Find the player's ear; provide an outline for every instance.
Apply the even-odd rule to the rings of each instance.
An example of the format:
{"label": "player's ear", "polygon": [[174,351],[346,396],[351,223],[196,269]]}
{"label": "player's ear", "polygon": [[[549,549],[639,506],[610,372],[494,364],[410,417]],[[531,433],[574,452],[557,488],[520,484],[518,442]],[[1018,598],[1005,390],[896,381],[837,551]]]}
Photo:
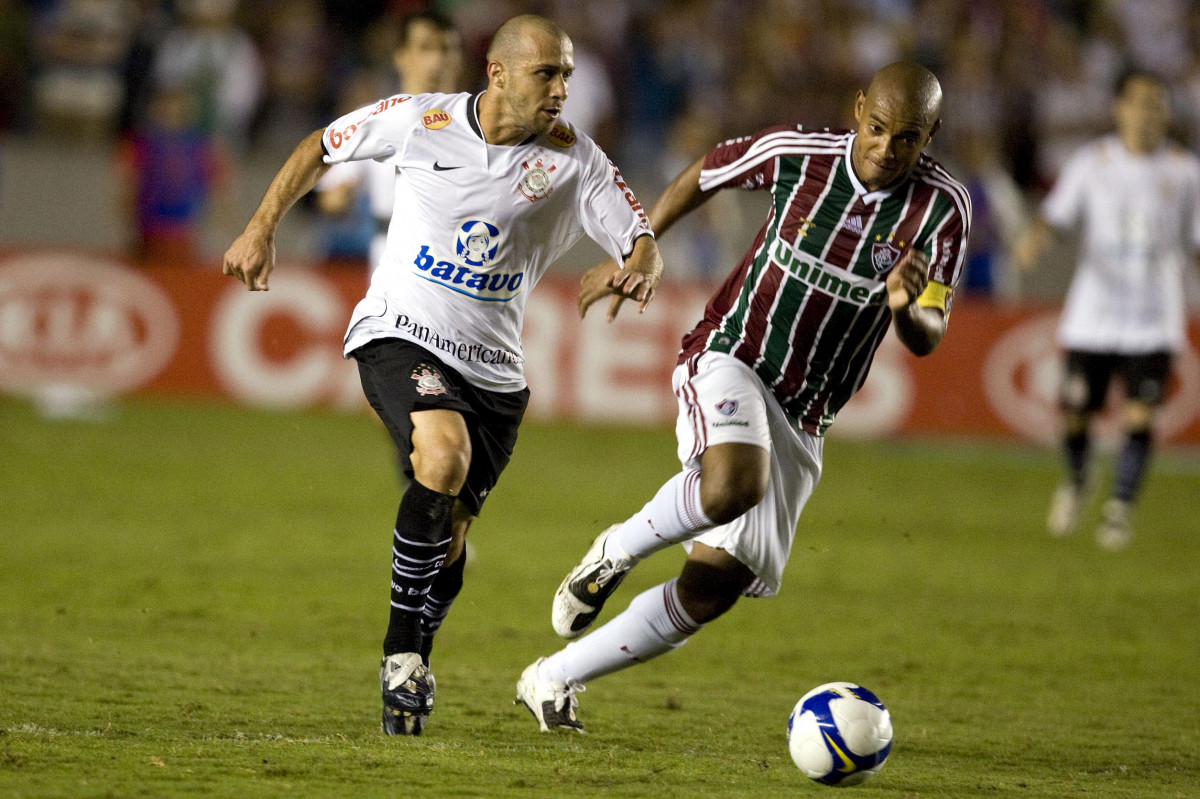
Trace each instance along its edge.
{"label": "player's ear", "polygon": [[497,61],[492,61],[487,64],[486,70],[489,80],[489,84],[494,86],[499,89],[503,89],[506,77],[506,71],[503,64]]}
{"label": "player's ear", "polygon": [[939,116],[939,118],[935,120],[929,131],[927,141],[931,141],[936,133],[940,130],[941,120]]}
{"label": "player's ear", "polygon": [[860,89],[857,93],[854,106],[854,117],[856,124],[861,124],[863,112],[865,101],[865,93]]}

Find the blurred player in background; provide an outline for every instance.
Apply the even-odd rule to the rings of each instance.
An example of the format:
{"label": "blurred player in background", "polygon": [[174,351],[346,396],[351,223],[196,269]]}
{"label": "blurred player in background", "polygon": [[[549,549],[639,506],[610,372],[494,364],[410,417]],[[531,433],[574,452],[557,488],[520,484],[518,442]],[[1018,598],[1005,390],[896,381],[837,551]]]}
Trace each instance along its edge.
{"label": "blurred player in background", "polygon": [[1095,413],[1103,408],[1111,376],[1118,375],[1124,386],[1123,426],[1126,438],[1117,459],[1115,480],[1096,535],[1098,544],[1113,551],[1123,549],[1131,539],[1130,513],[1143,481],[1152,447],[1152,426],[1163,397],[1174,353],[1185,344],[1185,304],[1183,271],[1200,250],[1200,159],[1167,140],[1170,111],[1166,85],[1152,74],[1134,70],[1120,79],[1113,108],[1117,132],[1082,147],[1065,165],[1034,223],[1018,243],[1013,257],[1022,268],[1032,269],[1057,235],[1081,224],[1082,250],[1058,330],[1059,343],[1066,351],[1066,369],[1061,394],[1067,474],[1055,493],[1047,520],[1048,531],[1057,538],[1072,533],[1089,489],[1090,426]]}
{"label": "blurred player in background", "polygon": [[[750,249],[708,304],[703,320],[685,337],[673,381],[679,404],[678,451],[683,468],[633,517],[604,531],[556,591],[551,618],[557,634],[573,640],[591,625],[610,596],[636,562],[673,544],[684,543],[689,553],[680,576],[637,596],[623,613],[564,649],[527,667],[518,682],[517,695],[544,729],[579,729],[575,693],[584,682],[667,653],[733,606],[740,596],[772,596],[778,591],[801,511],[817,484],[822,466],[823,438],[835,415],[864,382],[875,351],[891,324],[902,344],[919,356],[932,352],[944,335],[954,285],[962,273],[971,209],[965,188],[922,152],[939,127],[942,92],[935,75],[917,64],[901,62],[882,68],[855,102],[856,131],[808,131],[781,126],[721,144],[682,171],[658,199],[649,217],[658,235],[724,188],[767,189],[773,199],[766,223]],[[586,273],[580,313],[603,296],[609,262]],[[622,300],[614,298],[607,315],[614,319]]]}
{"label": "blurred player in background", "polygon": [[285,211],[317,182],[329,164],[366,159],[384,160],[396,174],[397,209],[383,256],[364,299],[354,309],[343,352],[357,361],[365,395],[388,429],[410,481],[400,503],[393,536],[391,610],[380,673],[385,733],[420,734],[433,707],[435,684],[427,662],[432,640],[462,586],[465,536],[510,458],[528,399],[520,337],[526,298],[545,270],[585,233],[622,264],[601,275],[593,269],[591,289],[649,303],[661,275],[662,263],[646,216],[617,170],[591,139],[560,119],[573,67],[571,41],[553,21],[523,14],[499,27],[487,53],[488,88],[483,93],[398,95],[349,114],[307,137],[283,165],[244,232],[226,252],[224,270],[254,290],[266,290],[274,259],[274,234]]}
{"label": "blurred player in background", "polygon": [[[399,76],[399,88],[402,95],[457,92],[462,66],[461,38],[449,19],[435,12],[427,11],[414,13],[404,17],[399,26],[397,44],[393,54],[393,65]],[[365,193],[370,213],[376,227],[368,253],[369,270],[373,273],[382,257],[395,201],[395,166],[370,159],[336,164],[317,184],[317,206],[322,213],[335,217],[350,213],[361,195]]]}

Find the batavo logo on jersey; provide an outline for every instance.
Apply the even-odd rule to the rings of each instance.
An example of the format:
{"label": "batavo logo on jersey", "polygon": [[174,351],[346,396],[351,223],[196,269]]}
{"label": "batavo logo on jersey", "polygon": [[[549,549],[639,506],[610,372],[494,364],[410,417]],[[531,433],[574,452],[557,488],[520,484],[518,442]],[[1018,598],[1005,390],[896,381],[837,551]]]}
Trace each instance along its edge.
{"label": "batavo logo on jersey", "polygon": [[885,301],[886,291],[883,281],[870,279],[814,261],[810,256],[779,239],[772,255],[772,261],[793,277],[812,287],[860,306],[879,304]]}
{"label": "batavo logo on jersey", "polygon": [[511,273],[495,272],[497,273],[473,272],[468,266],[446,261],[438,261],[430,254],[428,245],[422,245],[413,263],[419,271],[420,277],[447,289],[482,301],[495,302],[508,302],[520,293],[524,277],[524,272]]}
{"label": "batavo logo on jersey", "polygon": [[445,127],[450,123],[452,118],[448,113],[441,109],[431,109],[423,114],[422,119],[422,123],[426,129],[437,130]]}
{"label": "batavo logo on jersey", "polygon": [[552,144],[564,149],[569,148],[575,144],[577,140],[577,136],[565,126],[557,123],[552,130],[546,135]]}

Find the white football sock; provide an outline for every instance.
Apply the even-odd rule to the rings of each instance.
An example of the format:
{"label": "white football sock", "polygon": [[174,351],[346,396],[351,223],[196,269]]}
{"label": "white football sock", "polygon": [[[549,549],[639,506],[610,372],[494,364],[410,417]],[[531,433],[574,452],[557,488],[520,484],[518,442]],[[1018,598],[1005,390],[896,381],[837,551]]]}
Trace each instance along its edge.
{"label": "white football sock", "polygon": [[606,555],[613,557],[623,556],[636,561],[667,547],[693,538],[715,526],[702,510],[700,498],[700,470],[687,470],[676,475],[666,482],[652,499],[637,513],[625,522],[606,542]]}
{"label": "white football sock", "polygon": [[689,637],[703,626],[691,619],[681,605],[676,588],[676,578],[636,596],[626,610],[601,627],[545,659],[538,672],[544,678],[564,682],[571,681],[584,682],[654,658],[683,645]]}

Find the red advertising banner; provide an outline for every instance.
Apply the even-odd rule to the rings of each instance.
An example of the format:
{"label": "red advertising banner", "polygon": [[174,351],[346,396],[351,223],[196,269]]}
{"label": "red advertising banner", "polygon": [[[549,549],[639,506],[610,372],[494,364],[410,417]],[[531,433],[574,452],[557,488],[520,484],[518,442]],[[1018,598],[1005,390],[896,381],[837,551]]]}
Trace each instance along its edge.
{"label": "red advertising banner", "polygon": [[[117,258],[87,251],[23,250],[0,255],[0,392],[36,397],[74,389],[101,395],[190,395],[220,397],[252,407],[365,409],[355,367],[341,357],[341,344],[350,311],[365,289],[365,274],[353,268],[319,268],[282,262],[273,274],[270,292],[250,292],[217,272],[186,268],[135,268]],[[1044,442],[1054,439],[1060,359],[1054,336],[1056,307],[1001,308],[961,301],[956,305],[947,337],[934,355],[915,359],[890,335],[877,355],[866,386],[843,411],[833,429],[840,436],[881,436],[905,433],[1005,437]],[[552,272],[530,295],[523,338],[533,417],[588,422],[616,421],[664,424],[676,416],[669,380],[681,337],[700,317],[711,287],[665,284],[645,315],[629,304],[611,326],[598,307],[581,323],[575,310],[575,279],[555,279]],[[1192,320],[1189,331],[1193,348],[1181,353],[1159,426],[1164,441],[1200,445],[1200,320]],[[1115,436],[1117,420],[1111,413],[1105,424]]]}

